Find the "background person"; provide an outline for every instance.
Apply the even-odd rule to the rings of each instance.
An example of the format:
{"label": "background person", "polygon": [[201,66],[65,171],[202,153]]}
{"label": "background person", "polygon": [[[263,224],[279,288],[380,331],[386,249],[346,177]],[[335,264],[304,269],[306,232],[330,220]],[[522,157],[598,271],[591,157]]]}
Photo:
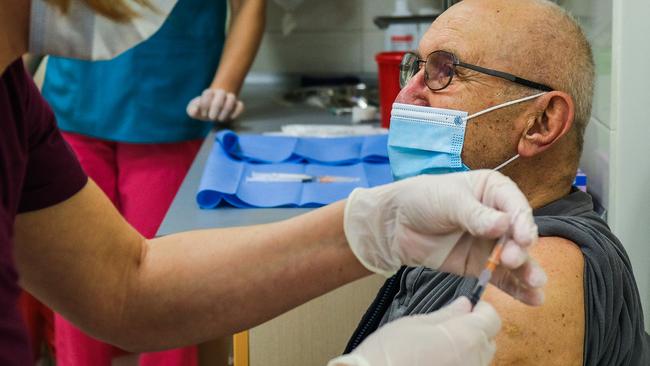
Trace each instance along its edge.
{"label": "background person", "polygon": [[[265,0],[179,0],[161,29],[148,40],[112,60],[94,62],[55,57],[49,57],[42,93],[53,108],[64,137],[76,153],[84,170],[98,185],[128,222],[147,238],[154,236],[201,144],[212,125],[199,120],[225,122],[237,117],[245,108],[238,95],[247,72],[254,59],[265,26]],[[56,359],[61,366],[110,365],[112,357],[124,353],[83,334],[60,315],[55,316]],[[140,356],[140,365],[196,365],[196,347]],[[228,6],[231,14],[230,25],[225,29]]]}

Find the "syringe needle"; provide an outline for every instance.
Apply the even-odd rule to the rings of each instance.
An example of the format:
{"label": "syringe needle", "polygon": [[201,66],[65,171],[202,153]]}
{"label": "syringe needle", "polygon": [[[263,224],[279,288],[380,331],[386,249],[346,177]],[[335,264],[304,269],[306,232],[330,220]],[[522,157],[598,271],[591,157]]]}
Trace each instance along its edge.
{"label": "syringe needle", "polygon": [[485,267],[482,271],[478,279],[478,281],[471,293],[470,298],[473,307],[477,304],[481,297],[488,283],[491,278],[492,274],[496,267],[499,263],[500,256],[506,241],[506,237],[504,234],[499,240],[493,249],[488,259]]}

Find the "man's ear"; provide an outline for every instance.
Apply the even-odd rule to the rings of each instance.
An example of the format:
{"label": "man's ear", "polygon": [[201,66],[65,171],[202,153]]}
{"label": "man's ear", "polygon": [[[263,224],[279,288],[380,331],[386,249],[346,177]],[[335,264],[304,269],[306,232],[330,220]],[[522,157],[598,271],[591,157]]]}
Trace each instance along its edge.
{"label": "man's ear", "polygon": [[528,119],[526,125],[519,142],[518,149],[519,154],[523,157],[531,157],[539,154],[549,148],[554,144],[571,129],[574,120],[575,108],[573,100],[569,94],[559,91],[553,91],[539,97],[526,113]]}

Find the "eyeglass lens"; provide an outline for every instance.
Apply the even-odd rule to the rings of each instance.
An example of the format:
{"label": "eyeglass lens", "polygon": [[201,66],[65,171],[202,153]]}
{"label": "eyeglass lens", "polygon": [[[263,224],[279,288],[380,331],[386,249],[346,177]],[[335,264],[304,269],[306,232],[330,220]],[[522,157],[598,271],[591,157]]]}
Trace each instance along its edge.
{"label": "eyeglass lens", "polygon": [[440,51],[436,51],[428,56],[425,66],[425,79],[428,87],[434,90],[439,90],[448,86],[454,74],[454,56],[448,52]]}
{"label": "eyeglass lens", "polygon": [[[437,90],[444,89],[451,81],[454,71],[454,56],[450,53],[443,51],[435,51],[428,56],[425,65],[425,79],[427,86],[433,90]],[[412,53],[406,53],[400,66],[400,86],[404,87],[410,80],[414,76],[419,72],[421,60],[419,60],[418,56]]]}
{"label": "eyeglass lens", "polygon": [[402,61],[400,65],[400,86],[401,88],[405,87],[410,80],[419,70],[419,59],[417,55],[409,52],[404,55]]}

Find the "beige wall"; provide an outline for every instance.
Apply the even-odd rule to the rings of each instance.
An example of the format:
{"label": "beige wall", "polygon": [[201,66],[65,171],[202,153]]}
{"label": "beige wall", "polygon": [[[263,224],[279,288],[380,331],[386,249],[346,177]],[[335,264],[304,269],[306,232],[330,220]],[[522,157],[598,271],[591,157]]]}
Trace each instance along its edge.
{"label": "beige wall", "polygon": [[311,301],[274,319],[250,330],[250,366],[284,366],[289,365],[312,366],[325,366],[328,360],[341,354],[358,323],[386,279],[376,275],[352,283]]}

